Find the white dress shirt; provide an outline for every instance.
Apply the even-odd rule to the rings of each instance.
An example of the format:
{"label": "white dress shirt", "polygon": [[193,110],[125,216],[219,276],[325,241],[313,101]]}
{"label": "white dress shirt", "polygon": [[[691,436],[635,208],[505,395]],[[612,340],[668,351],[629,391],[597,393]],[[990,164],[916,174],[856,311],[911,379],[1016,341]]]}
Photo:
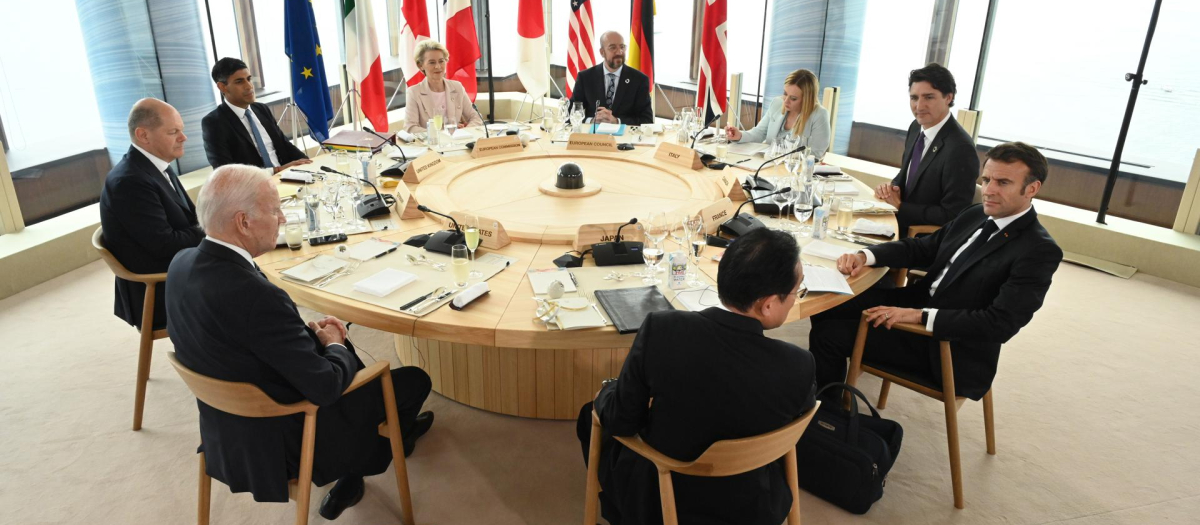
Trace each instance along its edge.
{"label": "white dress shirt", "polygon": [[[267,150],[268,157],[271,161],[273,167],[281,165],[278,159],[273,142],[262,123],[261,123],[257,114],[254,114],[254,121],[260,135]],[[231,104],[226,99],[224,102],[235,114],[250,135],[251,141],[257,150],[257,145],[253,139],[254,133],[250,128],[250,122],[245,116],[249,108],[244,109]]]}
{"label": "white dress shirt", "polygon": [[[964,250],[978,237],[982,230],[982,226],[972,233],[955,252],[930,286],[929,295],[932,297],[953,263]],[[997,227],[996,231],[989,236],[988,241],[1002,231],[1010,224],[1030,211],[1033,207],[1031,206],[1020,212],[1000,219],[993,219]],[[926,325],[926,330],[932,332],[937,309],[925,309],[928,313]],[[876,262],[875,255],[868,249],[861,250],[866,259],[865,266],[874,266]]]}
{"label": "white dress shirt", "polygon": [[950,112],[948,111],[945,117],[940,122],[929,128],[923,129],[922,132],[925,135],[924,148],[922,152],[922,160],[929,149],[934,139],[943,127],[948,121],[950,117]]}
{"label": "white dress shirt", "polygon": [[168,161],[161,159],[142,148],[136,144],[130,144],[136,149],[149,159],[152,163],[164,177],[172,189],[176,188],[169,175],[167,175],[166,171],[170,165]]}

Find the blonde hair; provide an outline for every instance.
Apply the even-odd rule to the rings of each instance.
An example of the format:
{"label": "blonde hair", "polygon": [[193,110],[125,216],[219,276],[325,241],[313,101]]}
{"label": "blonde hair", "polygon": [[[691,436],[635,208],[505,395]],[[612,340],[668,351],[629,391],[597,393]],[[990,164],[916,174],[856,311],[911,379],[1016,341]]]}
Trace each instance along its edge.
{"label": "blonde hair", "polygon": [[441,51],[448,60],[449,56],[449,53],[446,47],[441,43],[431,39],[421,41],[417,45],[413,57],[419,69],[422,66],[423,56],[427,51]]}
{"label": "blonde hair", "polygon": [[[808,121],[818,104],[817,94],[819,90],[819,81],[814,73],[806,69],[798,69],[789,74],[785,79],[784,86],[793,85],[800,89],[801,108],[799,118],[797,118],[791,130],[792,134],[797,136],[801,135]],[[786,115],[786,107],[782,107],[781,112]]]}

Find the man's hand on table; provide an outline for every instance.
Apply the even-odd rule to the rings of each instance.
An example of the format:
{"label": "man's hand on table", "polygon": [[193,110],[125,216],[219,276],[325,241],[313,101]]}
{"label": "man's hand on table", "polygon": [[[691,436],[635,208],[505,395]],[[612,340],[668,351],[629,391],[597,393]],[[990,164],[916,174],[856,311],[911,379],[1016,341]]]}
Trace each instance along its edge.
{"label": "man's hand on table", "polygon": [[594,121],[600,123],[608,123],[615,124],[619,122],[610,109],[603,107],[598,108],[594,117]]}
{"label": "man's hand on table", "polygon": [[274,174],[277,174],[285,170],[298,166],[312,163],[313,161],[310,159],[305,158],[303,159],[299,159],[289,163],[282,166],[274,167]]}
{"label": "man's hand on table", "polygon": [[875,197],[880,200],[898,209],[901,203],[900,192],[900,187],[891,185],[890,183],[883,183],[876,187],[875,192]]}
{"label": "man's hand on table", "polygon": [[868,268],[866,265],[866,256],[860,251],[854,253],[844,254],[837,259],[837,270],[843,274],[854,277],[860,274],[864,269]]}
{"label": "man's hand on table", "polygon": [[341,320],[331,316],[327,316],[320,320],[307,323],[309,327],[315,332],[320,342],[324,346],[328,346],[331,344],[337,344],[344,345],[348,332],[347,328]]}
{"label": "man's hand on table", "polygon": [[877,306],[866,310],[867,316],[867,322],[876,328],[883,324],[888,329],[892,328],[895,323],[905,323],[920,324],[923,310],[910,308],[904,308],[889,306]]}

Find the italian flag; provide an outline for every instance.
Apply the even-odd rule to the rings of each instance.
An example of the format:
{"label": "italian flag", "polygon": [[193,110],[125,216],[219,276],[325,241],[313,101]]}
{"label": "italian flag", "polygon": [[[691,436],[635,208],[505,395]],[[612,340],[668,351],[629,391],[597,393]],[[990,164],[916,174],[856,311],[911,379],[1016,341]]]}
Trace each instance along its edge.
{"label": "italian flag", "polygon": [[348,74],[358,84],[361,111],[371,123],[375,130],[382,133],[389,130],[380,55],[370,0],[343,0],[344,28]]}

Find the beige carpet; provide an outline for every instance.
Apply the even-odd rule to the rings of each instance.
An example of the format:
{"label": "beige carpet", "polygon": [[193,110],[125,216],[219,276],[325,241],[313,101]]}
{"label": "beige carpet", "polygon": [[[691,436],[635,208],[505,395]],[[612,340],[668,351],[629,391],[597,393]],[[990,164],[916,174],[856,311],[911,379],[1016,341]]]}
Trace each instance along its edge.
{"label": "beige carpet", "polygon": [[[1056,523],[1087,524],[1200,522],[1200,468],[1197,371],[1200,367],[1200,290],[1142,275],[1125,280],[1064,264],[1042,312],[1005,349],[995,389],[999,455],[990,458],[984,451],[980,404],[967,403],[960,417],[967,508],[953,509],[941,405],[897,388],[884,415],[901,421],[906,431],[903,451],[887,483],[885,496],[866,516],[853,516],[804,493],[801,503],[805,523]],[[137,338],[135,331],[111,315],[112,276],[99,261],[0,302],[0,333],[4,339],[0,375],[0,523],[191,523],[195,520],[197,416],[194,400],[163,357],[170,341],[156,344],[143,431],[130,432]],[[584,471],[572,423],[538,421],[488,414],[433,395],[426,406],[437,412],[437,422],[408,462],[417,520],[422,524],[575,524],[581,520]],[[295,504],[259,504],[214,482],[213,524],[291,523]],[[371,524],[400,522],[391,472],[368,480],[367,497],[337,522]],[[351,336],[365,354],[395,362],[389,335],[355,327]],[[808,324],[800,321],[775,335],[805,344]],[[878,381],[865,378],[867,392],[876,392]],[[313,504],[312,523],[323,523]],[[317,488],[313,497],[318,501],[328,488]]]}

